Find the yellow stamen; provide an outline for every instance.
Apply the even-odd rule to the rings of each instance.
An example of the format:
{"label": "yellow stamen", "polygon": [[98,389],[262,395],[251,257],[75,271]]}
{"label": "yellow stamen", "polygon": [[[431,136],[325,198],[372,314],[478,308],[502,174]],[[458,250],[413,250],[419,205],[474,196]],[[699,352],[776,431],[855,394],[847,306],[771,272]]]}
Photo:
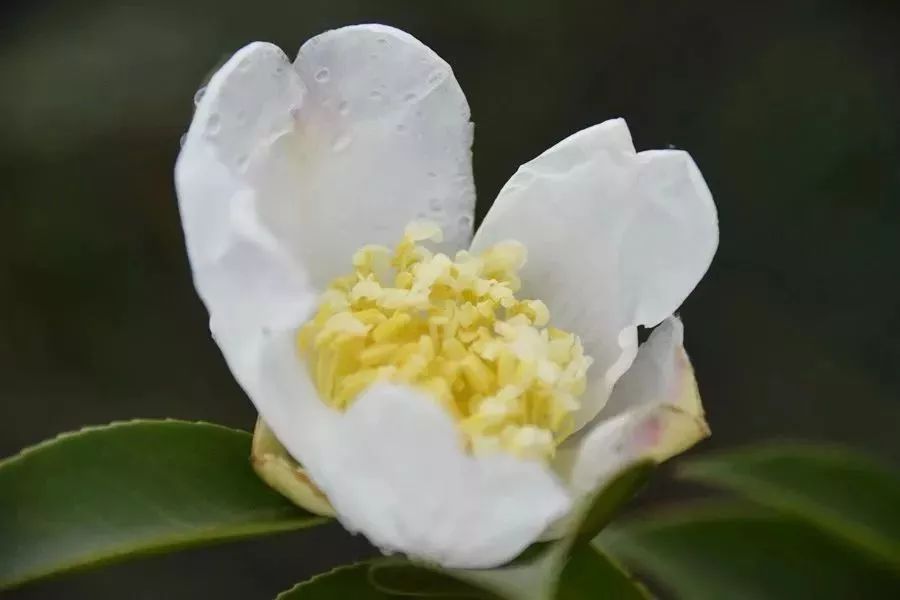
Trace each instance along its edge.
{"label": "yellow stamen", "polygon": [[464,445],[473,453],[507,452],[526,458],[546,460],[572,431],[572,413],[580,407],[577,398],[584,391],[586,372],[591,363],[576,335],[550,327],[548,307],[540,300],[515,298],[520,286],[518,271],[525,262],[525,248],[517,242],[502,242],[476,256],[462,250],[453,258],[430,251],[417,242],[441,240],[441,230],[435,225],[419,222],[411,224],[393,252],[381,246],[365,246],[352,256],[353,273],[336,279],[325,293],[315,316],[298,330],[297,343],[307,360],[322,401],[339,410],[347,409],[361,392],[377,381],[405,383],[427,392],[457,421]]}

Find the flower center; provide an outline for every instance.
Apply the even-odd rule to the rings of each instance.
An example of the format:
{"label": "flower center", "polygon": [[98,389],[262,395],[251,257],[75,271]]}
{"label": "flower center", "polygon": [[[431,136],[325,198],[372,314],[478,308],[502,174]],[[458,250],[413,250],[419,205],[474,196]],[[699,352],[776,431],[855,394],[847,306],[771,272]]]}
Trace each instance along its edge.
{"label": "flower center", "polygon": [[525,261],[525,248],[517,242],[501,242],[477,256],[461,250],[453,259],[417,244],[426,240],[441,241],[441,230],[434,224],[415,222],[407,226],[404,237],[393,251],[381,246],[365,246],[353,255],[353,273],[334,280],[322,297],[317,314],[298,330],[297,341],[302,354],[306,357],[322,401],[339,410],[345,410],[364,389],[378,381],[404,383],[426,391],[456,419],[466,448],[476,454],[503,451],[527,458],[548,459],[573,429],[572,413],[580,406],[576,398],[584,391],[586,372],[591,363],[576,335],[547,326],[550,312],[542,301],[515,298],[520,285],[517,273]]}

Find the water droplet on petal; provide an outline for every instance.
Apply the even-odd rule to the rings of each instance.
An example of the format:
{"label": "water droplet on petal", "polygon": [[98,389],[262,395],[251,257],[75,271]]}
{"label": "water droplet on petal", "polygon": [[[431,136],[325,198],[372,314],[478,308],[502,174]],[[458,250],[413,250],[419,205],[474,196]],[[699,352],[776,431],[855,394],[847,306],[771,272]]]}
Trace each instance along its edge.
{"label": "water droplet on petal", "polygon": [[435,178],[437,177],[437,173],[433,171],[430,171],[426,173],[429,178]]}
{"label": "water droplet on petal", "polygon": [[441,80],[443,76],[443,72],[440,70],[432,71],[428,77],[428,83],[434,84]]}
{"label": "water droplet on petal", "polygon": [[181,147],[183,147],[187,137],[187,133],[183,133],[185,134],[182,134],[179,140],[179,143]]}
{"label": "water droplet on petal", "polygon": [[370,98],[377,101],[383,99],[383,94],[380,92],[376,90],[372,90],[369,95]]}
{"label": "water droplet on petal", "polygon": [[196,91],[194,95],[193,100],[195,106],[199,105],[206,91],[206,86],[202,86]]}
{"label": "water droplet on petal", "polygon": [[314,77],[317,82],[322,83],[327,82],[331,73],[327,67],[322,67],[315,73]]}
{"label": "water droplet on petal", "polygon": [[398,133],[402,133],[406,132],[407,128],[407,126],[403,123],[398,123],[396,126],[396,130]]}
{"label": "water droplet on petal", "polygon": [[429,199],[429,206],[430,210],[434,213],[439,213],[443,212],[443,203],[441,199],[437,197],[433,197]]}
{"label": "water droplet on petal", "polygon": [[415,100],[417,98],[417,94],[413,92],[408,92],[403,96],[403,100],[407,102],[411,102]]}
{"label": "water droplet on petal", "polygon": [[352,139],[351,136],[345,134],[337,138],[334,143],[332,148],[334,152],[340,152],[347,148],[351,143]]}
{"label": "water droplet on petal", "polygon": [[386,38],[382,37],[381,37],[377,39],[377,41],[379,44],[386,45],[388,44],[388,40]]}
{"label": "water droplet on petal", "polygon": [[349,102],[346,100],[342,100],[338,105],[338,110],[341,115],[346,115],[350,113]]}
{"label": "water droplet on petal", "polygon": [[460,216],[458,221],[460,228],[465,229],[469,229],[472,225],[472,216],[467,215]]}
{"label": "water droplet on petal", "polygon": [[220,131],[221,127],[221,121],[220,116],[216,113],[214,113],[209,116],[207,123],[207,134],[211,135],[215,135]]}

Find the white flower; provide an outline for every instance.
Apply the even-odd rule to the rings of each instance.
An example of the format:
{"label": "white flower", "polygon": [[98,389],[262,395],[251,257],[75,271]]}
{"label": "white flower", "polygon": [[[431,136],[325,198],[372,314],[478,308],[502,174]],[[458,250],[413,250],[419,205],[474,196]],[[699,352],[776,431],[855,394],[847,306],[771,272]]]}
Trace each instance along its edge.
{"label": "white flower", "polygon": [[[454,567],[488,567],[506,562],[536,539],[558,535],[574,502],[637,457],[669,458],[708,434],[676,310],[706,271],[718,243],[717,219],[711,195],[689,154],[672,149],[636,153],[624,120],[610,120],[574,134],[519,169],[502,190],[471,242],[475,196],[470,158],[472,131],[467,103],[448,65],[411,35],[382,25],[361,25],[330,31],[305,43],[293,64],[273,44],[252,43],[235,54],[212,78],[199,103],[176,166],[176,183],[194,281],[210,313],[210,328],[233,373],[279,441],[304,468],[323,495],[306,504],[313,510],[334,511],[349,530],[362,532],[377,546]],[[426,251],[418,244],[440,236],[420,220],[437,223],[444,239]],[[660,325],[638,350],[636,327]],[[379,247],[401,241],[396,254]]]}

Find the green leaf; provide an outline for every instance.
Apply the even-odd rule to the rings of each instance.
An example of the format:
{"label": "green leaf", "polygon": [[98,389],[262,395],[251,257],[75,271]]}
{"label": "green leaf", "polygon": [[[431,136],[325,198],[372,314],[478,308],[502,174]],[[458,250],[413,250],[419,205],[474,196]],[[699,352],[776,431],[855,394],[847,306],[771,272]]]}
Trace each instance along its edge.
{"label": "green leaf", "polygon": [[[390,595],[437,599],[460,598],[470,598],[482,600],[511,599],[525,599],[530,600],[547,598],[540,577],[531,576],[539,570],[531,561],[516,561],[507,566],[491,569],[445,569],[439,566],[407,561],[400,559],[386,559],[372,562],[370,580],[376,588]],[[526,590],[525,583],[532,585],[532,590]]]}
{"label": "green leaf", "polygon": [[802,518],[896,565],[900,565],[900,476],[886,467],[849,451],[817,446],[789,445],[782,444],[750,449],[693,460],[683,465],[679,473],[685,478],[723,488],[745,496],[755,502]]}
{"label": "green leaf", "polygon": [[311,526],[326,520],[302,511],[270,489],[256,476],[249,464],[251,435],[216,425],[165,420],[118,423],[67,434],[27,449],[0,464],[0,589],[56,574],[126,559],[133,556]]}
{"label": "green leaf", "polygon": [[523,599],[586,600],[602,597],[620,600],[643,600],[648,598],[642,587],[616,564],[598,550],[587,544],[575,546],[566,557],[562,572],[558,576],[547,570],[559,568],[547,562],[546,553],[531,560],[518,561],[509,566],[490,570],[447,570],[394,560],[377,561],[372,564],[371,578],[376,587],[389,595],[436,599],[519,600]]}
{"label": "green leaf", "polygon": [[343,566],[326,573],[321,574],[298,584],[289,590],[283,592],[277,596],[276,600],[385,600],[393,597],[374,588],[369,581],[369,563],[360,563],[359,564]]}
{"label": "green leaf", "polygon": [[601,598],[620,600],[645,600],[650,597],[643,586],[611,559],[597,548],[587,544],[576,547],[570,555],[560,577],[555,600],[594,600]]}
{"label": "green leaf", "polygon": [[645,592],[604,555],[591,548],[586,542],[611,519],[616,510],[622,506],[645,481],[656,464],[651,461],[640,461],[623,470],[598,493],[583,504],[567,535],[559,541],[534,545],[510,564],[492,569],[447,569],[395,559],[376,560],[372,565],[371,577],[374,584],[384,592],[399,595],[439,598],[501,598],[507,600],[544,600],[590,598],[597,592],[611,593],[616,598],[646,598]]}
{"label": "green leaf", "polygon": [[596,541],[600,546],[636,570],[646,573],[675,592],[676,597],[694,600],[719,600],[723,598],[742,600],[794,600],[798,598],[832,599],[900,597],[900,573],[856,550],[851,546],[804,521],[760,508],[693,507],[649,517],[625,525],[617,524],[606,529]]}
{"label": "green leaf", "polygon": [[494,600],[499,597],[485,589],[468,583],[458,574],[452,576],[438,566],[429,566],[398,559],[390,559],[374,560],[371,565],[370,578],[372,585],[390,597],[400,596],[433,599],[437,600],[454,598],[463,599]]}

